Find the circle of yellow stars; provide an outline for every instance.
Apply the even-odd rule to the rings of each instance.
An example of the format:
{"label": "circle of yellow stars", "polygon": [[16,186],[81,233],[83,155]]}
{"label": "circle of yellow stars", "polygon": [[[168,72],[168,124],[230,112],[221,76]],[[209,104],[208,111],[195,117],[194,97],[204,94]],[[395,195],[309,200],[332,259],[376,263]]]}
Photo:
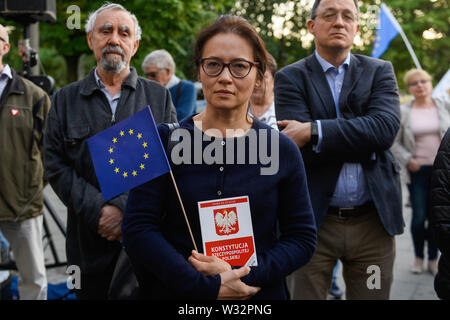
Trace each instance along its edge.
{"label": "circle of yellow stars", "polygon": [[[120,174],[125,179],[129,177],[129,172],[124,170],[122,171],[117,165],[113,155],[115,151],[114,145],[118,143],[119,138],[113,137],[112,141],[113,145],[109,147],[107,151],[110,155],[109,164],[114,167],[114,174]],[[135,135],[138,140],[144,139],[142,133],[135,134],[134,129],[130,129],[127,131],[122,130],[118,133],[120,137],[124,137],[127,133],[130,137],[131,136]],[[139,172],[145,170],[145,164],[140,163],[138,167],[140,167],[135,169],[136,170],[130,169],[131,175],[135,177],[138,176]],[[149,148],[148,147],[148,142],[142,140],[141,146],[145,149]],[[150,157],[146,149],[142,157],[146,160]]]}

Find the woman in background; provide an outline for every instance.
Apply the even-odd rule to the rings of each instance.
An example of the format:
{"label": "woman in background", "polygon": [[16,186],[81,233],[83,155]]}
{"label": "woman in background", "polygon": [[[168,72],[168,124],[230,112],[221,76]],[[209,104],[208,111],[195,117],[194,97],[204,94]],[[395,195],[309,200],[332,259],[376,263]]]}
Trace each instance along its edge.
{"label": "woman in background", "polygon": [[[402,170],[403,181],[408,184],[410,194],[412,210],[411,231],[415,254],[415,260],[410,272],[417,274],[424,272],[424,245],[427,241],[428,251],[428,271],[435,275],[437,271],[437,257],[438,251],[429,220],[431,207],[430,202],[429,186],[432,168],[441,140],[450,125],[450,107],[448,102],[432,97],[432,89],[431,77],[425,70],[412,69],[406,73],[404,80],[410,94],[415,98],[411,101],[401,106],[401,126],[393,146],[392,151],[397,159],[407,170]],[[428,225],[424,224],[428,219]]]}
{"label": "woman in background", "polygon": [[275,112],[274,97],[274,77],[277,70],[277,64],[273,56],[267,53],[268,59],[267,68],[264,74],[264,78],[260,85],[256,85],[250,100],[250,114],[273,128],[273,129],[278,130]]}

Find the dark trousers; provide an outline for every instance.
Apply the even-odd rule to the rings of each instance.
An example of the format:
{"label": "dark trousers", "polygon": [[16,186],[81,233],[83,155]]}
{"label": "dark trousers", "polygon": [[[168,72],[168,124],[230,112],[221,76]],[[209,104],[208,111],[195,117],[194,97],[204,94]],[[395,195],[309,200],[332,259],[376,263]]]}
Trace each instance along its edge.
{"label": "dark trousers", "polygon": [[428,249],[428,259],[433,260],[437,258],[437,244],[432,230],[430,218],[431,210],[431,206],[429,190],[430,179],[431,179],[432,166],[423,166],[416,172],[410,172],[411,182],[408,186],[410,194],[412,209],[411,231],[414,247],[416,257],[424,259],[424,247],[425,241],[427,241]]}
{"label": "dark trousers", "polygon": [[114,263],[101,273],[91,274],[85,274],[81,273],[81,287],[79,290],[75,290],[76,295],[78,300],[108,300],[108,293],[112,278],[115,266],[115,263]]}

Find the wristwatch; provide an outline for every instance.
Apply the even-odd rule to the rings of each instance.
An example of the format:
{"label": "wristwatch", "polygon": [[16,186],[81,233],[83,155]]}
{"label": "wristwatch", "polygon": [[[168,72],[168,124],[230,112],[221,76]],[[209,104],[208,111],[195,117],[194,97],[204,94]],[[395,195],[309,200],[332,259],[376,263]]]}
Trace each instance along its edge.
{"label": "wristwatch", "polygon": [[318,141],[319,134],[318,131],[318,126],[317,122],[313,121],[312,123],[311,121],[311,141],[312,145],[317,145]]}

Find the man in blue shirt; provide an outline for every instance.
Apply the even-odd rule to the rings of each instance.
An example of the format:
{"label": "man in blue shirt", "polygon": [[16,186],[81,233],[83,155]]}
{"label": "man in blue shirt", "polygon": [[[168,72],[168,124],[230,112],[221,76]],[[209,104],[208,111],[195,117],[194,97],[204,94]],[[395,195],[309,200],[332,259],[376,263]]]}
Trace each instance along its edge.
{"label": "man in blue shirt", "polygon": [[395,249],[394,235],[402,233],[404,225],[401,208],[401,191],[397,164],[389,150],[394,140],[399,127],[399,98],[396,80],[391,63],[350,53],[354,38],[359,30],[359,10],[356,0],[315,0],[308,25],[309,32],[314,35],[316,49],[314,54],[291,65],[278,72],[275,78],[275,100],[276,116],[284,133],[291,137],[301,149],[304,158],[311,198],[319,232],[317,250],[309,264],[293,273],[289,280],[291,294],[293,299],[326,299],[331,285],[333,267],[338,259],[342,260],[347,299],[388,299],[393,276]]}
{"label": "man in blue shirt", "polygon": [[148,79],[156,81],[167,88],[171,92],[172,101],[176,109],[178,121],[179,121],[195,113],[196,109],[196,104],[197,92],[193,82],[186,80],[182,80],[175,75],[175,63],[171,55],[166,50],[162,49],[163,50],[155,50],[146,56],[142,64],[142,69]]}

